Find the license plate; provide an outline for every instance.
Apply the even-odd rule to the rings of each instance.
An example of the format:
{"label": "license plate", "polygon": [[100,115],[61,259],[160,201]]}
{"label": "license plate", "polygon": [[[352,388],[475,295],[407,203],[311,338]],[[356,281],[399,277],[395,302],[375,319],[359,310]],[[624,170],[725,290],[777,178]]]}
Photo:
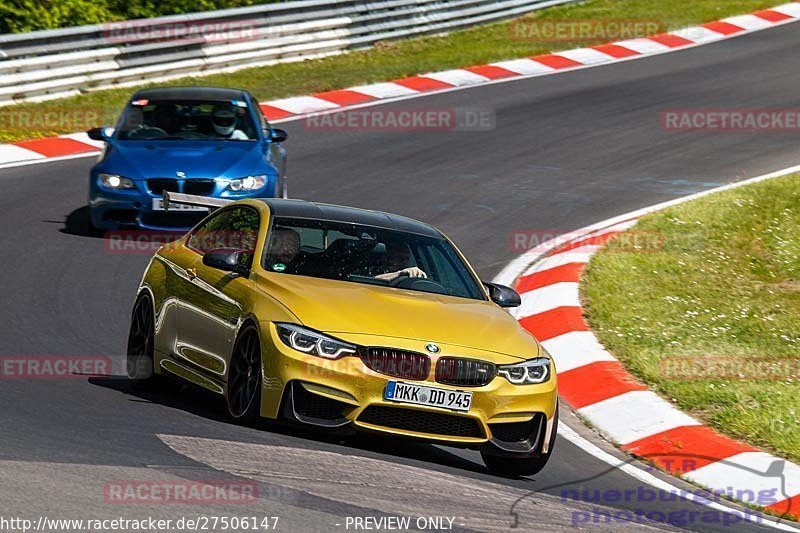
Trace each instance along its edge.
{"label": "license plate", "polygon": [[[203,212],[208,212],[208,208],[206,207],[189,205],[181,204],[170,204],[169,211],[180,211]],[[159,198],[154,198],[152,202],[152,211],[165,211],[163,199]]]}
{"label": "license plate", "polygon": [[390,381],[387,385],[384,397],[387,400],[398,402],[437,407],[459,411],[469,411],[472,400],[472,393],[410,384],[402,382]]}

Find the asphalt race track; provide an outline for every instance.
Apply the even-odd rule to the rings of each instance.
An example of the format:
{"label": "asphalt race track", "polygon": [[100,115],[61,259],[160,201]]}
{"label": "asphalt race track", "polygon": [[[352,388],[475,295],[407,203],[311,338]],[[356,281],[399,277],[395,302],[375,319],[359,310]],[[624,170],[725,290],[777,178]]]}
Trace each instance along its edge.
{"label": "asphalt race track", "polygon": [[[800,26],[793,24],[694,49],[552,76],[503,83],[400,102],[380,108],[491,108],[497,117],[494,131],[430,132],[325,132],[306,127],[302,120],[283,124],[290,134],[290,196],[396,212],[435,224],[453,238],[487,280],[520,252],[509,246],[513,231],[564,232],[641,207],[800,163],[800,145],[795,134],[779,133],[675,133],[662,130],[660,112],[674,108],[798,108]],[[454,527],[469,530],[510,529],[514,502],[520,529],[568,530],[595,512],[593,502],[561,498],[562,490],[587,489],[587,501],[598,491],[634,490],[643,485],[560,438],[549,466],[533,479],[508,480],[487,474],[476,452],[367,437],[347,439],[273,427],[244,428],[227,421],[223,401],[177,384],[163,393],[133,394],[123,379],[78,379],[1,381],[0,496],[4,515],[85,518],[113,516],[174,518],[203,515],[279,515],[278,531],[346,530],[346,516],[457,516]],[[124,352],[132,296],[149,256],[109,253],[103,240],[86,234],[87,175],[92,157],[0,170],[0,219],[3,228],[0,356],[118,355]],[[107,505],[102,494],[107,481],[123,479],[232,479],[258,480],[262,499],[251,505],[186,506]],[[684,529],[710,531],[754,531],[758,526],[691,521],[682,528],[653,524],[606,523],[602,520],[582,527],[610,530]],[[601,501],[598,505],[629,511],[708,510],[686,502]],[[562,407],[562,419],[575,429],[581,425]],[[581,429],[588,438],[614,454],[613,448]]]}

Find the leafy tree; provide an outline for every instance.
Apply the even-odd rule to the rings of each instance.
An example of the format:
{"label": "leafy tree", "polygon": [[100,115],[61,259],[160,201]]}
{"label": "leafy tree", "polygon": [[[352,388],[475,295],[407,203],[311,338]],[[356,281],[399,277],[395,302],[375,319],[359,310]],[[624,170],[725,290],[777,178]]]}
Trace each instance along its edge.
{"label": "leafy tree", "polygon": [[207,11],[245,6],[262,3],[268,3],[269,0],[155,0],[106,0],[112,12],[120,14],[122,19],[150,18],[158,16]]}
{"label": "leafy tree", "polygon": [[16,33],[37,30],[100,23],[119,18],[111,12],[103,1],[91,0],[0,0],[0,33]]}
{"label": "leafy tree", "polygon": [[274,2],[278,0],[0,0],[0,33],[18,33],[37,30],[58,28],[100,23],[117,20],[136,19],[231,8]]}

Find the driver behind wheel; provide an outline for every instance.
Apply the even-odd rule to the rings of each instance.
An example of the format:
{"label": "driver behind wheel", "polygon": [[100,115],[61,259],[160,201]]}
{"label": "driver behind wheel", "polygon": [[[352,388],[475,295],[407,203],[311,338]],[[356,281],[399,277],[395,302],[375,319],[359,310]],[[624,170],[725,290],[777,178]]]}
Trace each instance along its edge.
{"label": "driver behind wheel", "polygon": [[271,239],[266,259],[267,266],[272,270],[278,272],[295,273],[297,265],[295,260],[297,259],[299,254],[301,241],[300,236],[297,232],[289,228],[283,228],[279,227],[274,229]]}
{"label": "driver behind wheel", "polygon": [[426,272],[416,266],[412,250],[408,244],[404,242],[386,242],[386,268],[388,272],[374,276],[378,280],[391,281],[404,276],[414,278],[428,278]]}
{"label": "driver behind wheel", "polygon": [[237,120],[236,112],[232,106],[226,104],[216,106],[212,114],[212,126],[217,135],[221,138],[236,140],[247,140],[250,138],[241,130],[236,128]]}

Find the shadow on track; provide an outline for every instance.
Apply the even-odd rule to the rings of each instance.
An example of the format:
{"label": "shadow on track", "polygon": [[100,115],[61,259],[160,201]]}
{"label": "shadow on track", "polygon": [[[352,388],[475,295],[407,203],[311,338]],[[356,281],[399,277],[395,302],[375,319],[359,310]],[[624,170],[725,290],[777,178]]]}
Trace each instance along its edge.
{"label": "shadow on track", "polygon": [[[307,440],[318,444],[339,445],[364,452],[391,455],[399,458],[426,462],[479,474],[487,474],[488,470],[481,464],[470,461],[437,446],[408,439],[391,438],[378,434],[359,432],[351,430],[323,430],[301,425],[275,421],[263,418],[249,427],[253,429],[279,435]],[[149,389],[141,390],[132,387],[128,379],[121,377],[93,377],[88,380],[90,384],[117,391],[130,396],[130,402],[155,403],[190,413],[217,422],[240,427],[230,417],[222,397],[189,383],[184,383],[172,378],[164,377],[159,380],[158,385]]]}
{"label": "shadow on track", "polygon": [[93,227],[90,220],[90,213],[89,206],[87,205],[70,212],[63,223],[65,225],[59,230],[62,233],[84,237],[103,238],[103,232]]}

